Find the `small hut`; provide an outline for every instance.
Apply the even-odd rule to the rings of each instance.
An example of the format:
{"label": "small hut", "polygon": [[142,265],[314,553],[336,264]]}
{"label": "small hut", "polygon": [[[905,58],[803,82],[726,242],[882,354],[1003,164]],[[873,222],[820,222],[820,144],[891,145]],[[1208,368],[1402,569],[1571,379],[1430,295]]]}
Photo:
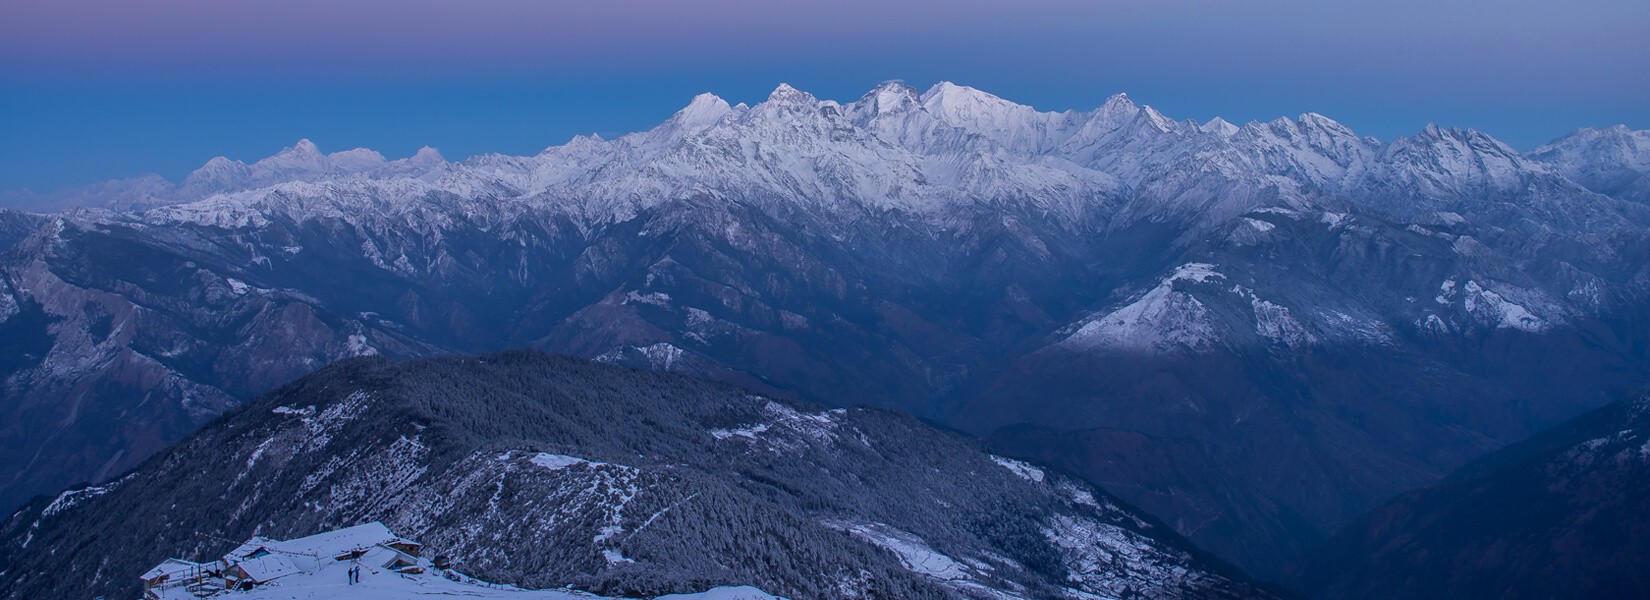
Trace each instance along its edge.
{"label": "small hut", "polygon": [[283,577],[301,572],[300,568],[287,556],[266,552],[253,557],[237,561],[223,570],[226,589],[249,589],[255,586],[262,585]]}
{"label": "small hut", "polygon": [[216,571],[213,564],[200,563],[174,558],[170,558],[140,576],[144,586],[145,598],[159,598],[162,591],[169,588],[196,586],[205,584],[208,577],[212,577]]}

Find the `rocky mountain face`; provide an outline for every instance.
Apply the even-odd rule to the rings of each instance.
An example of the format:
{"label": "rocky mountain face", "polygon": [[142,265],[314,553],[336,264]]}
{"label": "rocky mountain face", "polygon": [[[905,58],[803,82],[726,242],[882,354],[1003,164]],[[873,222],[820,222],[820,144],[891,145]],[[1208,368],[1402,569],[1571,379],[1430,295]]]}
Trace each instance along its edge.
{"label": "rocky mountain face", "polygon": [[1624,598],[1650,595],[1650,576],[1643,567],[1650,558],[1643,540],[1650,539],[1650,394],[1641,394],[1612,404],[1482,458],[1437,485],[1399,496],[1340,532],[1308,560],[1290,570],[1290,583],[1304,592],[1321,598],[1462,597],[1509,598]]}
{"label": "rocky mountain face", "polygon": [[603,594],[642,597],[728,585],[753,585],[788,598],[1272,598],[1177,535],[1083,481],[984,452],[972,439],[931,429],[910,417],[875,408],[833,409],[752,394],[735,386],[522,351],[503,354],[394,362],[378,357],[344,361],[242,406],[112,482],[37,499],[0,526],[0,598],[133,596],[141,571],[168,556],[218,556],[252,534],[286,538],[376,520],[451,558],[456,569],[482,579],[536,588],[571,586]]}
{"label": "rocky mountain face", "polygon": [[45,220],[38,215],[4,209],[0,209],[0,250],[6,249],[25,238]]}
{"label": "rocky mountain face", "polygon": [[[1043,113],[970,88],[943,83],[923,92],[891,82],[848,104],[819,99],[785,85],[754,107],[702,95],[657,128],[611,140],[581,137],[532,157],[484,156],[454,163],[430,153],[394,162],[360,150],[327,155],[304,143],[251,166],[218,159],[174,188],[194,190],[139,211],[77,210],[50,216],[0,258],[0,306],[10,306],[0,424],[0,501],[14,507],[30,496],[118,474],[233,404],[343,357],[366,354],[407,357],[528,347],[738,383],[774,395],[900,409],[997,440],[1007,452],[1045,459],[1100,483],[1252,572],[1273,575],[1306,547],[1390,496],[1436,480],[1473,458],[1600,405],[1650,378],[1650,209],[1626,188],[1582,172],[1645,172],[1626,142],[1582,133],[1525,155],[1480,132],[1432,127],[1392,142],[1365,138],[1318,114],[1245,125],[1175,121],[1120,94],[1092,112]],[[1131,467],[1172,457],[1174,470]]]}

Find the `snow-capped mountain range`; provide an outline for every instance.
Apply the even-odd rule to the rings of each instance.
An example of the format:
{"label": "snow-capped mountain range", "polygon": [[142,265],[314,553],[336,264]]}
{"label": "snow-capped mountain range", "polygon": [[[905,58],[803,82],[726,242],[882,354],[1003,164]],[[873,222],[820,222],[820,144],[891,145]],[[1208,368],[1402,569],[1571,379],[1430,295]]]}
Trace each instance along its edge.
{"label": "snow-capped mountain range", "polygon": [[[4,212],[9,249],[0,260],[0,327],[6,335],[3,445],[5,503],[117,474],[231,405],[345,356],[376,353],[402,357],[525,346],[726,380],[834,403],[894,406],[981,434],[1019,424],[1018,448],[1089,476],[1242,566],[1267,574],[1380,499],[1436,479],[1467,460],[1594,406],[1649,378],[1650,208],[1644,195],[1645,132],[1586,129],[1524,154],[1481,132],[1429,126],[1411,137],[1376,141],[1318,114],[1245,124],[1177,121],[1119,94],[1091,112],[1043,112],[948,82],[922,92],[893,81],[845,104],[782,85],[753,107],[702,94],[656,128],[610,140],[584,136],[529,157],[487,155],[450,163],[431,150],[393,161],[365,149],[325,154],[306,141],[252,165],[216,158],[179,185],[147,177],[22,200],[93,206],[47,216]],[[1180,471],[1136,472],[1047,448],[1112,444],[1121,433],[1144,436],[1136,451],[1176,456]]]}
{"label": "snow-capped mountain range", "polygon": [[[82,205],[120,208],[191,204],[162,215],[208,223],[245,217],[248,209],[272,209],[271,194],[305,195],[324,187],[346,198],[366,195],[388,203],[420,204],[431,192],[469,198],[513,198],[532,207],[561,209],[592,225],[627,219],[639,211],[685,197],[704,195],[729,199],[773,198],[824,205],[841,204],[905,211],[941,219],[961,206],[1018,200],[1072,218],[1097,209],[1127,218],[1151,218],[1167,211],[1197,211],[1213,221],[1265,206],[1316,208],[1351,203],[1407,218],[1431,211],[1470,212],[1486,192],[1523,200],[1542,226],[1561,230],[1625,225],[1619,207],[1588,207],[1572,215],[1557,214],[1541,201],[1583,190],[1637,193],[1650,166],[1650,132],[1583,129],[1525,155],[1481,132],[1428,126],[1416,135],[1386,142],[1359,135],[1328,117],[1314,113],[1238,126],[1217,118],[1208,122],[1176,121],[1119,93],[1091,112],[1043,112],[946,81],[922,91],[890,81],[850,104],[822,100],[784,84],[754,108],[704,93],[657,128],[611,140],[583,136],[529,158],[488,155],[450,164],[432,147],[393,162],[366,148],[324,154],[307,139],[253,164],[217,157],[172,187],[148,177],[77,188]],[[1219,182],[1220,200],[1195,193],[1210,178]],[[1252,188],[1247,195],[1231,194],[1233,183]],[[1164,198],[1170,190],[1188,198]]]}

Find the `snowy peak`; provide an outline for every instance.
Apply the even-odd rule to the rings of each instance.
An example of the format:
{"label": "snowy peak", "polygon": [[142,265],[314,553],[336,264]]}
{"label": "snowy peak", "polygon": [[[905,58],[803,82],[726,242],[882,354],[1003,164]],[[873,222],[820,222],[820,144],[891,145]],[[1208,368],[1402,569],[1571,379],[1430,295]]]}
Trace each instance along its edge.
{"label": "snowy peak", "polygon": [[252,166],[256,169],[280,174],[293,173],[307,173],[326,172],[328,165],[327,157],[323,156],[315,144],[306,138],[300,140],[291,147],[284,149],[272,156],[259,161]]}
{"label": "snowy peak", "polygon": [[1309,112],[1298,116],[1297,121],[1305,130],[1322,132],[1330,137],[1357,139],[1357,135],[1348,127],[1326,116],[1313,112]]}
{"label": "snowy peak", "polygon": [[699,131],[716,123],[732,111],[731,106],[723,99],[713,94],[703,93],[694,97],[690,103],[671,118],[670,124],[678,128],[684,133],[691,133]]}
{"label": "snowy peak", "polygon": [[1342,124],[1324,115],[1314,112],[1306,112],[1297,117],[1298,122],[1322,128],[1331,128],[1339,130],[1348,131]]}
{"label": "snowy peak", "polygon": [[182,187],[186,189],[198,189],[203,191],[221,189],[245,184],[250,175],[250,167],[243,163],[222,156],[218,156],[209,160],[201,167],[190,173],[183,181]]}
{"label": "snowy peak", "polygon": [[936,123],[922,103],[917,90],[903,82],[895,80],[882,83],[868,92],[858,100],[844,107],[844,115],[853,126],[869,130],[877,135],[886,142],[914,147],[928,145],[926,138]]}
{"label": "snowy peak", "polygon": [[326,156],[326,162],[329,168],[347,172],[365,171],[381,167],[387,164],[385,157],[376,151],[363,148],[332,153]]}
{"label": "snowy peak", "polygon": [[1202,125],[1200,129],[1204,132],[1213,134],[1223,138],[1230,137],[1240,131],[1239,127],[1231,123],[1220,117],[1215,117]]}
{"label": "snowy peak", "polygon": [[1139,110],[1139,106],[1125,93],[1118,93],[1109,97],[1105,103],[1095,112],[1100,115],[1132,116]]}
{"label": "snowy peak", "polygon": [[942,81],[920,97],[926,110],[942,123],[988,139],[1002,147],[1018,152],[1036,155],[1047,153],[1069,138],[1076,129],[1075,115],[1071,113],[1051,113],[1038,111],[1032,107],[1012,102],[977,89]]}
{"label": "snowy peak", "polygon": [[1312,186],[1332,189],[1339,186],[1349,171],[1367,167],[1375,148],[1340,123],[1316,113],[1306,113],[1295,119],[1281,117],[1266,123],[1251,122],[1227,137],[1234,142],[1233,150],[1246,155],[1258,173],[1277,174],[1293,178]]}
{"label": "snowy peak", "polygon": [[1154,108],[1150,106],[1145,106],[1140,111],[1137,117],[1138,121],[1144,125],[1154,128],[1161,132],[1169,132],[1175,130],[1178,123],[1171,119]]}
{"label": "snowy peak", "polygon": [[948,81],[942,81],[932,87],[921,95],[920,100],[930,110],[937,114],[955,117],[973,114],[997,114],[1034,112],[1031,107],[1012,102],[972,87],[958,85]]}
{"label": "snowy peak", "polygon": [[1487,134],[1471,128],[1442,128],[1435,124],[1428,124],[1418,135],[1402,139],[1412,143],[1429,145],[1435,147],[1450,147],[1468,149],[1479,152],[1487,152],[1512,157],[1520,156],[1518,152],[1509,146]]}
{"label": "snowy peak", "polygon": [[1650,130],[1632,130],[1623,124],[1601,129],[1583,128],[1538,148],[1529,155],[1534,160],[1545,164],[1591,190],[1621,199],[1650,204]]}
{"label": "snowy peak", "polygon": [[770,94],[764,104],[785,105],[812,105],[818,102],[813,95],[802,91],[786,83],[780,83]]}
{"label": "snowy peak", "polygon": [[417,166],[429,166],[431,167],[446,163],[446,160],[436,148],[428,146],[423,146],[411,157],[406,159],[409,164]]}
{"label": "snowy peak", "polygon": [[856,111],[861,110],[866,111],[873,115],[899,114],[911,111],[921,105],[918,91],[901,81],[895,80],[882,83],[871,90],[855,103]]}
{"label": "snowy peak", "polygon": [[1396,147],[1445,149],[1465,153],[1490,153],[1521,158],[1520,154],[1509,146],[1490,136],[1473,128],[1442,127],[1434,123],[1430,123],[1414,136],[1396,138],[1391,145]]}
{"label": "snowy peak", "polygon": [[1601,129],[1583,128],[1535,149],[1530,155],[1535,159],[1557,163],[1566,163],[1587,160],[1600,161],[1638,170],[1650,170],[1650,130],[1632,130],[1623,124]]}
{"label": "snowy peak", "polygon": [[202,167],[191,173],[192,175],[197,174],[204,176],[209,176],[216,173],[226,172],[245,167],[244,163],[222,156],[218,156],[208,160]]}
{"label": "snowy peak", "polygon": [[822,102],[809,93],[797,89],[786,83],[782,83],[769,94],[767,99],[745,112],[743,120],[749,125],[756,126],[788,124],[794,124],[800,119],[804,120],[821,115]]}
{"label": "snowy peak", "polygon": [[[329,157],[323,154],[315,144],[307,139],[301,139],[292,146],[285,148],[270,156],[249,165],[247,185],[252,186],[259,186],[294,180],[308,180],[332,171],[332,163]],[[347,162],[354,163],[363,156],[347,154],[341,157]]]}

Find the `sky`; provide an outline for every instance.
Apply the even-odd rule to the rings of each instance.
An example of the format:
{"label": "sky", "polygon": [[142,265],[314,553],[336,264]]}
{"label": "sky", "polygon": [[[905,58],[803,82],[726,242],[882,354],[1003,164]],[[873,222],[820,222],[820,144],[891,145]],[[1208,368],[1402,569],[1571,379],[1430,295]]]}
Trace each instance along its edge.
{"label": "sky", "polygon": [[654,126],[702,91],[753,104],[783,81],[827,99],[853,100],[882,80],[901,79],[921,88],[946,79],[1045,110],[1092,109],[1118,91],[1178,119],[1248,121],[1319,112],[1381,139],[1415,133],[1428,123],[1477,128],[1525,150],[1579,127],[1650,126],[1650,3],[1643,0],[1156,0],[833,0],[829,2],[775,0],[0,0],[0,189],[48,189],[152,172],[176,181],[215,155],[253,161],[307,137],[327,152],[368,146],[396,159],[428,144],[454,160],[481,153],[532,154],[580,134],[616,135]]}

